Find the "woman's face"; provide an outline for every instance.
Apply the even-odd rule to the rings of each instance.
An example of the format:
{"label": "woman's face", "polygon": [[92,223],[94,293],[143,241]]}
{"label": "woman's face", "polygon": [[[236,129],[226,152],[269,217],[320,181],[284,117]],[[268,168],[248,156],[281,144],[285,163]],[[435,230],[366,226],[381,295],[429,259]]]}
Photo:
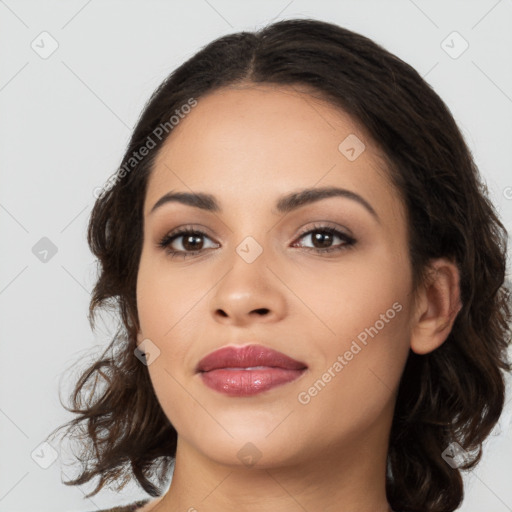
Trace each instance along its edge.
{"label": "woman's face", "polygon": [[[144,239],[137,284],[137,299],[140,324],[139,342],[150,354],[148,368],[159,403],[178,433],[180,446],[194,451],[196,455],[223,464],[272,466],[330,457],[357,457],[361,449],[386,448],[398,384],[409,352],[409,321],[412,314],[412,279],[407,242],[405,212],[397,192],[389,183],[376,149],[365,133],[343,112],[293,88],[253,85],[242,88],[224,88],[198,100],[198,104],[179,122],[161,150],[149,180],[144,209]],[[236,396],[209,387],[196,368],[202,358],[221,347],[258,344],[280,352],[308,366],[295,379],[252,395]],[[166,194],[211,194],[219,208],[215,211],[169,200],[153,210],[154,205]],[[348,192],[296,202],[285,199],[311,188],[313,192],[332,187]],[[184,228],[197,233],[172,237],[174,231]],[[168,248],[158,245],[168,234]]]}

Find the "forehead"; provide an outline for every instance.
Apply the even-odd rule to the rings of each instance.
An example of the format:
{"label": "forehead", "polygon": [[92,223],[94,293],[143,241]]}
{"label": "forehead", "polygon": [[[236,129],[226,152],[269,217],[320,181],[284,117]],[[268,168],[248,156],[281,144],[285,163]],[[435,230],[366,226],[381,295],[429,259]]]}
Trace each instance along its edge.
{"label": "forehead", "polygon": [[331,185],[354,189],[368,197],[387,196],[388,201],[396,200],[390,185],[381,152],[358,123],[342,110],[323,100],[295,87],[250,84],[223,88],[198,99],[198,103],[174,128],[159,152],[148,184],[145,209],[146,214],[163,193],[173,190],[192,192],[207,191],[231,203],[261,205],[264,198],[281,195],[299,188]]}

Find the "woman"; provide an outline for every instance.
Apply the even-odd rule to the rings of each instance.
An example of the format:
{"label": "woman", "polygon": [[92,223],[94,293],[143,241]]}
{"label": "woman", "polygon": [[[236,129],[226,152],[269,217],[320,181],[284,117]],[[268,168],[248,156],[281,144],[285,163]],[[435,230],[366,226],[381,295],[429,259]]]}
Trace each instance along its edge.
{"label": "woman", "polygon": [[[498,420],[504,405],[504,372],[512,369],[507,357],[510,313],[505,287],[506,233],[487,197],[471,155],[446,105],[414,69],[370,40],[336,25],[312,20],[286,20],[257,31],[229,35],[212,42],[172,73],[151,97],[138,122],[118,172],[99,193],[89,223],[88,241],[102,268],[90,304],[91,324],[98,307],[116,304],[123,324],[107,351],[77,382],[71,410],[79,415],[69,426],[87,425],[83,473],[66,485],[80,485],[100,476],[94,495],[109,482],[121,489],[132,475],[153,500],[142,500],[117,511],[239,510],[412,511],[454,511],[463,499],[462,469],[474,467],[480,459],[482,443]],[[172,465],[172,482],[165,495],[159,486],[169,480]]]}

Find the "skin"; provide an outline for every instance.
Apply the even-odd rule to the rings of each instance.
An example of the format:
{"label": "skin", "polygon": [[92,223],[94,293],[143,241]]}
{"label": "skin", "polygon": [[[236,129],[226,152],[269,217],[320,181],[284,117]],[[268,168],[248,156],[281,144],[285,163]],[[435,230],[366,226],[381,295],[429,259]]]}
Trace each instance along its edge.
{"label": "skin", "polygon": [[[398,384],[410,349],[422,355],[436,349],[447,338],[460,305],[457,267],[443,258],[432,262],[433,278],[420,287],[414,302],[405,210],[399,194],[390,183],[379,152],[367,134],[346,113],[294,87],[246,84],[220,90],[199,99],[197,105],[173,130],[159,154],[148,183],[144,209],[144,239],[137,284],[137,300],[140,324],[139,343],[148,338],[161,352],[147,367],[159,402],[178,433],[177,459],[171,486],[164,496],[149,503],[143,510],[167,512],[192,510],[293,512],[305,510],[379,512],[390,511],[385,492],[386,455]],[[224,345],[243,345],[253,342],[270,347],[309,365],[306,373],[296,380],[252,397],[229,397],[206,387],[193,369],[201,358]],[[309,187],[337,186],[355,192],[371,204],[379,219],[357,202],[345,197],[326,198],[283,215],[274,206],[280,196]],[[361,332],[373,325],[397,302],[402,307],[361,349],[306,405],[298,400],[299,393],[306,392],[348,350]],[[200,252],[187,258],[173,257],[157,244],[167,233],[186,225],[206,232]],[[333,253],[315,254],[312,234],[302,236],[302,230],[314,229],[314,224],[331,226],[354,235],[356,244]],[[214,213],[174,202],[149,213],[160,197],[171,191],[210,193],[217,197],[223,212]],[[367,148],[352,162],[337,147],[349,134],[355,134]],[[263,252],[250,264],[235,251],[247,236],[254,238]],[[249,467],[237,454],[246,443],[252,443],[260,454],[255,464]],[[171,244],[173,249],[192,252],[182,235]],[[330,246],[343,247],[343,240],[335,236]]]}

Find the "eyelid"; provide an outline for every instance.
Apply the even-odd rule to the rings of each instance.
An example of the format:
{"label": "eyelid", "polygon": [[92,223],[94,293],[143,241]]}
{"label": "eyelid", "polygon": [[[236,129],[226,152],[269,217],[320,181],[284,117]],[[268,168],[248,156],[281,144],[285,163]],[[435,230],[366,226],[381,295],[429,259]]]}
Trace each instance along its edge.
{"label": "eyelid", "polygon": [[305,227],[300,230],[297,236],[298,238],[305,234],[310,232],[312,230],[319,229],[317,230],[328,228],[334,229],[341,232],[345,235],[350,238],[354,238],[354,234],[350,229],[345,226],[339,224],[332,221],[324,220],[318,220],[314,221],[313,225],[309,224]]}
{"label": "eyelid", "polygon": [[205,233],[208,237],[212,238],[211,230],[206,226],[202,224],[191,223],[187,223],[178,226],[175,228],[168,230],[166,230],[160,238],[167,236],[172,236],[179,233],[186,231],[196,231]]}

